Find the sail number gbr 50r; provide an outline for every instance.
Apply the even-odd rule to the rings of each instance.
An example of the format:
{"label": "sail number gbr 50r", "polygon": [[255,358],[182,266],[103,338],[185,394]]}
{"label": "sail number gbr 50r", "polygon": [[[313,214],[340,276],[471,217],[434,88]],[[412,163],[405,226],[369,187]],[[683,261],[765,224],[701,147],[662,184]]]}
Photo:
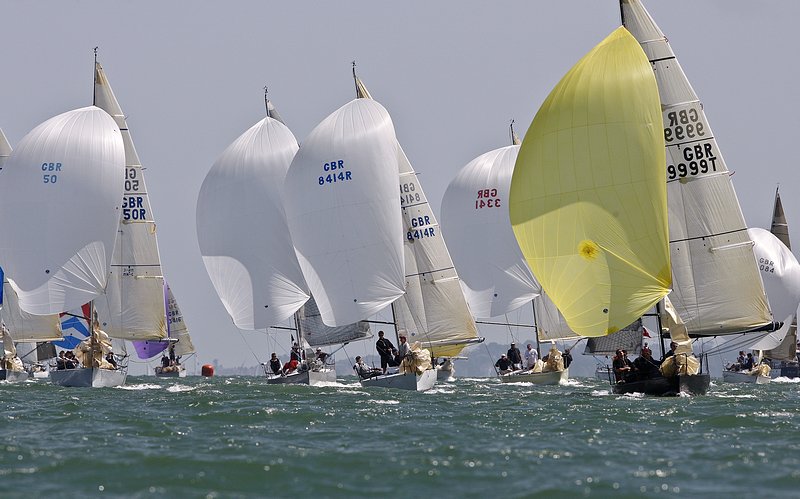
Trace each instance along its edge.
{"label": "sail number gbr 50r", "polygon": [[344,160],[337,160],[324,163],[322,169],[326,173],[318,177],[318,183],[320,186],[331,183],[342,182],[352,180],[352,174],[350,170],[346,170],[344,164]]}

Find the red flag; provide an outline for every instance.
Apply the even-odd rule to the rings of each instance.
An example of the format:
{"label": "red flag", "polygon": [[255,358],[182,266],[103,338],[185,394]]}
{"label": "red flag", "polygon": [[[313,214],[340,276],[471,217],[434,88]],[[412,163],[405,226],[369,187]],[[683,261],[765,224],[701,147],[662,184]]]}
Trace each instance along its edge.
{"label": "red flag", "polygon": [[643,326],[643,337],[650,338],[651,338],[651,336],[649,332],[646,327]]}

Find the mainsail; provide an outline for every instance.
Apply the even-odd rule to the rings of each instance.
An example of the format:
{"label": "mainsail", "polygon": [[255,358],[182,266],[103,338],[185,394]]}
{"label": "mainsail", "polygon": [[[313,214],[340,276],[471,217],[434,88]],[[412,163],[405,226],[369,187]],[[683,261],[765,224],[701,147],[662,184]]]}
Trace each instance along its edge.
{"label": "mainsail", "polygon": [[[797,361],[797,318],[796,313],[792,317],[791,321],[788,325],[784,324],[783,328],[786,328],[786,332],[780,344],[765,351],[763,356],[778,361]],[[791,246],[787,222],[778,189],[776,188],[772,222],[771,223],[771,232],[782,241],[786,247],[791,251]]]}
{"label": "mainsail", "polygon": [[390,115],[379,103],[369,99],[356,99],[345,105],[323,120],[306,138],[288,170],[285,186],[285,206],[288,224],[297,257],[306,280],[319,308],[324,324],[331,326],[351,324],[374,315],[404,293],[403,230],[397,193],[398,163],[401,156]]}
{"label": "mainsail", "polygon": [[7,139],[1,128],[0,131],[0,169],[1,171],[5,162],[10,155],[12,151],[10,144]]}
{"label": "mainsail", "polygon": [[0,242],[0,259],[18,294],[21,309],[36,315],[49,315],[76,308],[104,293],[120,215],[125,171],[125,151],[119,128],[111,117],[100,108],[92,106],[63,113],[40,124],[24,137],[3,167],[3,180],[0,184],[0,224],[3,228],[3,236]]}
{"label": "mainsail", "polygon": [[112,259],[105,296],[95,301],[95,308],[102,328],[110,337],[131,340],[159,339],[166,337],[166,312],[163,295],[164,283],[157,242],[156,227],[146,187],[144,172],[129,131],[124,114],[112,90],[106,75],[100,64],[95,61],[94,104],[112,116],[120,130],[125,152],[125,172],[122,208],[118,222],[117,239]]}
{"label": "mainsail", "polygon": [[[253,126],[233,142],[214,164],[203,182],[197,202],[196,220],[198,239],[205,266],[217,293],[236,327],[248,330],[265,329],[288,318],[302,306],[310,296],[294,251],[285,216],[283,187],[287,171],[298,149],[297,140],[280,119],[271,102],[267,101],[268,116]],[[311,195],[307,193],[300,201],[305,203]]]}
{"label": "mainsail", "polygon": [[531,272],[520,250],[512,230],[507,205],[512,175],[519,150],[519,145],[511,145],[482,154],[464,166],[450,183],[443,196],[441,209],[442,223],[446,227],[451,256],[459,272],[470,309],[477,318],[489,318],[504,315],[532,301],[540,292],[540,287]]}
{"label": "mainsail", "polygon": [[666,171],[669,213],[670,247],[674,285],[670,298],[693,337],[737,333],[769,324],[772,318],[753,252],[753,246],[725,163],[704,113],[703,107],[676,58],[666,38],[639,0],[620,0],[623,24],[638,40],[650,61],[657,81],[663,115],[663,128],[667,161]]}
{"label": "mainsail", "polygon": [[572,330],[583,336],[601,336],[615,332],[629,325],[667,294],[671,285],[664,169],[664,141],[659,125],[661,121],[656,81],[647,59],[635,39],[623,28],[618,28],[583,58],[566,74],[544,102],[524,138],[512,179],[510,195],[510,216],[516,237],[533,273],[563,315]]}

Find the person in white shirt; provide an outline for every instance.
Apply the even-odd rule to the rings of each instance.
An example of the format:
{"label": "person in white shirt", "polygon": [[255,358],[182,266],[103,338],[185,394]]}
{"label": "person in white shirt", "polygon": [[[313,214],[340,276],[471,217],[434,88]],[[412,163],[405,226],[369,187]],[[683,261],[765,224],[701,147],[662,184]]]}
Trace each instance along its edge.
{"label": "person in white shirt", "polygon": [[536,349],[532,348],[532,344],[527,344],[526,350],[524,354],[525,365],[526,369],[531,369],[535,366],[538,359],[538,353]]}

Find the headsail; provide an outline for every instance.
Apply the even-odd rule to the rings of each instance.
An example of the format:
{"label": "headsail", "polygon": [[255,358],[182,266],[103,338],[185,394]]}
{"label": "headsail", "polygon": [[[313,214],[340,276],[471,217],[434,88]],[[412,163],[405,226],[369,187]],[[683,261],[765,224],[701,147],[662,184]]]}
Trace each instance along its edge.
{"label": "headsail", "polygon": [[372,336],[369,323],[365,321],[343,326],[331,327],[325,325],[322,321],[320,313],[315,301],[312,296],[297,312],[297,326],[300,330],[299,334],[310,346],[314,347],[348,343],[352,341],[367,339]]}
{"label": "headsail", "polygon": [[165,351],[171,343],[175,343],[174,351],[176,355],[181,356],[187,355],[195,352],[188,330],[177,302],[168,284],[164,288],[164,298],[166,302],[168,321],[167,325],[168,339],[162,340],[156,340],[134,341],[133,343],[139,359],[149,359]]}
{"label": "headsail", "polygon": [[442,199],[441,212],[443,224],[446,228],[452,257],[464,285],[466,297],[472,312],[477,318],[487,318],[500,316],[531,302],[540,292],[540,287],[531,272],[520,250],[512,229],[507,206],[512,174],[519,150],[518,144],[488,152],[474,159],[463,168],[448,186]]}
{"label": "headsail", "polygon": [[94,101],[96,105],[112,116],[120,130],[125,152],[124,194],[116,241],[105,296],[95,301],[95,308],[103,330],[111,337],[132,340],[160,339],[166,337],[166,312],[163,296],[164,282],[157,243],[156,226],[145,182],[144,170],[135,149],[124,115],[101,65],[95,61]]}
{"label": "headsail", "polygon": [[323,120],[309,135],[296,155],[286,176],[285,191],[285,205],[288,224],[300,266],[326,325],[333,326],[351,324],[369,317],[387,306],[404,293],[404,271],[400,206],[397,189],[399,151],[391,118],[386,110],[374,100],[357,99],[345,105]]}
{"label": "headsail", "polygon": [[6,163],[0,188],[0,224],[3,228],[3,236],[0,242],[0,259],[18,294],[21,309],[36,315],[50,315],[77,307],[104,293],[120,214],[125,170],[124,147],[119,128],[108,114],[97,107],[92,106],[67,112],[50,119],[35,128],[23,138]]}
{"label": "headsail", "polygon": [[671,283],[669,262],[663,142],[657,86],[650,65],[635,39],[623,28],[619,28],[576,64],[549,95],[537,114],[523,141],[511,183],[510,216],[516,237],[532,271],[574,331],[583,336],[600,336],[615,332],[629,325],[668,293]]}
{"label": "headsail", "polygon": [[666,38],[639,0],[621,0],[622,22],[640,43],[652,65],[658,85],[663,113],[663,128],[666,145],[667,166],[666,170],[669,212],[670,246],[674,287],[670,298],[692,336],[736,333],[760,327],[773,321],[755,260],[751,240],[725,163],[704,113],[703,107],[676,58]]}
{"label": "headsail", "polygon": [[[283,188],[287,170],[298,149],[296,138],[281,121],[268,116],[253,126],[233,142],[214,164],[204,180],[197,202],[196,220],[198,239],[205,266],[217,293],[236,327],[247,330],[264,329],[288,318],[309,299],[307,287],[294,251],[285,216]],[[273,106],[267,100],[268,114],[278,116]],[[311,194],[307,193],[300,202],[305,202]]]}

